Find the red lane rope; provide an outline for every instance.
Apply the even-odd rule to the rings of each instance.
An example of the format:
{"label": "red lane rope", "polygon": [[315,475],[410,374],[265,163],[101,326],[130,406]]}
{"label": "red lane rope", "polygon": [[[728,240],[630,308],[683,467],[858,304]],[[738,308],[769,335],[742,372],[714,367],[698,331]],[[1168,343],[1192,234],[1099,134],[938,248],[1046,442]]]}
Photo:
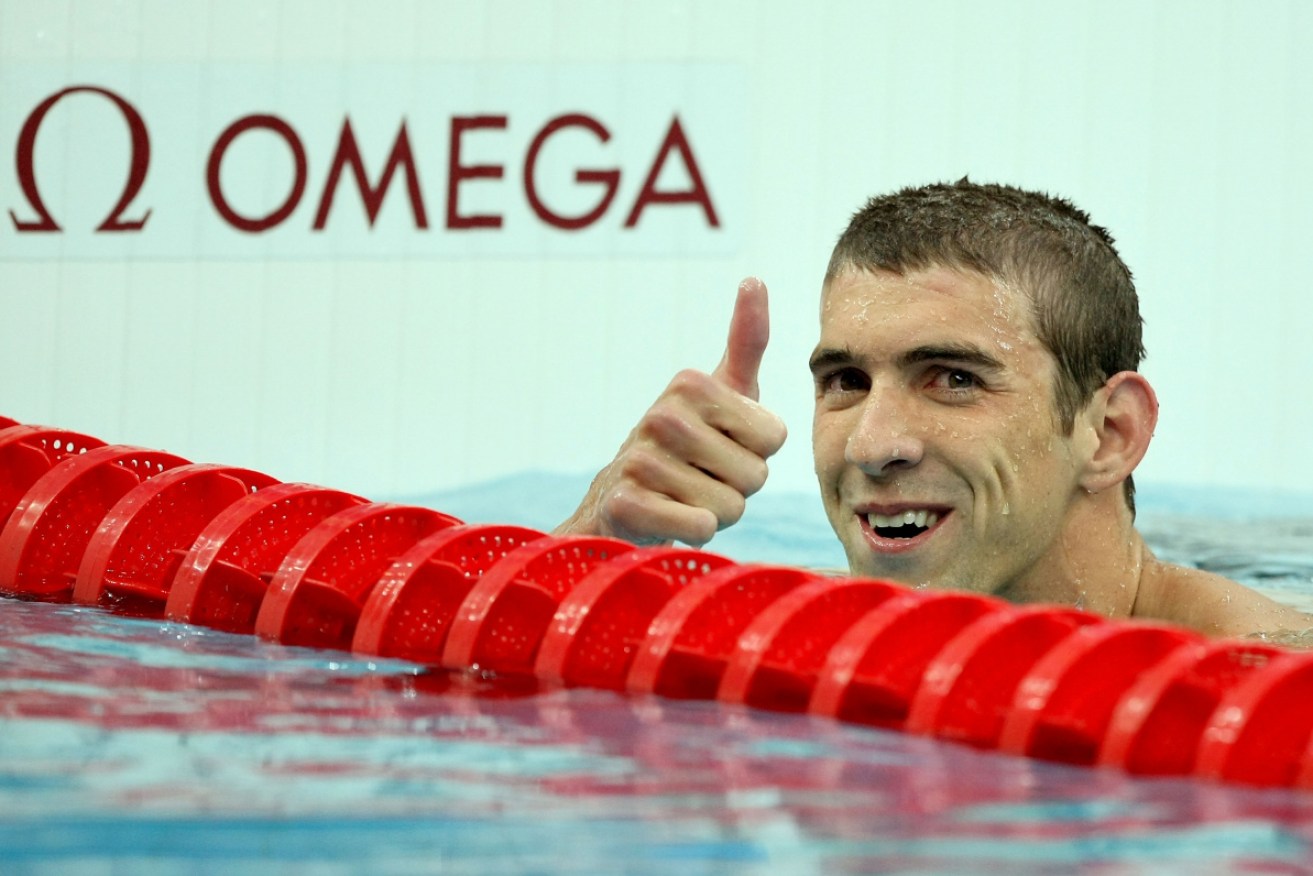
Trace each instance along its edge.
{"label": "red lane rope", "polygon": [[101,606],[107,610],[259,635],[284,643],[336,648],[464,670],[527,676],[549,683],[803,711],[1066,763],[1109,765],[1144,774],[1189,775],[1261,785],[1313,788],[1313,656],[1247,641],[1211,641],[1183,628],[1100,617],[1065,606],[1016,606],[978,594],[916,590],[892,582],[823,576],[800,568],[742,563],[688,548],[639,548],[615,539],[551,536],[527,527],[467,524],[433,509],[376,502],[320,486],[282,483],[252,470],[189,461],[158,451],[107,444],[91,436],[0,418],[0,596]]}

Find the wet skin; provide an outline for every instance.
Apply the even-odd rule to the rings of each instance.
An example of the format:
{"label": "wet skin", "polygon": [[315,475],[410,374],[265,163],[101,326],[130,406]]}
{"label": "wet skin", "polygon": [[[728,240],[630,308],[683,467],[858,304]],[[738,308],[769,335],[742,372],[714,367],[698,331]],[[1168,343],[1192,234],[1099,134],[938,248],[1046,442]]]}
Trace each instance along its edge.
{"label": "wet skin", "polygon": [[[821,340],[811,361],[817,389],[813,433],[816,469],[827,514],[848,555],[852,575],[893,579],[907,584],[993,593],[1018,602],[1068,603],[1111,617],[1136,617],[1182,624],[1212,635],[1301,632],[1313,626],[1312,618],[1225,578],[1157,561],[1136,529],[1122,487],[1147,450],[1157,419],[1157,401],[1147,381],[1137,372],[1119,372],[1093,393],[1068,430],[1061,429],[1054,405],[1055,360],[1038,340],[1025,296],[982,276],[938,267],[903,275],[854,271],[836,276],[821,293]],[[741,517],[747,499],[765,484],[768,460],[786,440],[784,422],[757,403],[757,373],[769,336],[766,288],[751,277],[740,285],[724,357],[713,372],[682,371],[651,406],[557,533],[611,535],[641,544],[704,543]]]}
{"label": "wet skin", "polygon": [[[846,551],[852,573],[920,585],[980,591],[1015,598],[1059,598],[1069,595],[1052,589],[1069,570],[1062,554],[1096,442],[1085,428],[1063,435],[1054,406],[1055,359],[1038,340],[1026,297],[981,275],[937,267],[905,275],[848,270],[832,280],[822,292],[820,340],[811,361],[816,388],[813,441],[816,470],[827,515]],[[886,530],[909,515],[913,526]]]}

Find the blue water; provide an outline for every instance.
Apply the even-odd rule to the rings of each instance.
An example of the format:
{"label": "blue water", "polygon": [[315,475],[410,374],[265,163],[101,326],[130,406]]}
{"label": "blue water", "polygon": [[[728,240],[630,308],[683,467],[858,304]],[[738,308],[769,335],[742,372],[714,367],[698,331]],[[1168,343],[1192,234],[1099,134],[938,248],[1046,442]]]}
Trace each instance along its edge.
{"label": "blue water", "polygon": [[[1164,873],[1306,873],[1313,858],[1313,793],[1246,789],[1183,779],[1139,780],[1113,771],[1065,767],[819,719],[586,690],[548,690],[339,653],[287,648],[195,627],[125,619],[92,609],[0,601],[0,874],[134,874],[709,873]],[[1175,496],[1142,512],[1161,553],[1196,551],[1202,563],[1228,563],[1273,592],[1299,598],[1313,589],[1313,516],[1198,517]],[[834,564],[815,516],[788,501],[785,516],[749,519],[737,538],[712,545],[738,558],[775,560],[792,545],[797,564]],[[523,500],[498,517],[478,510],[542,485],[528,477],[434,499],[434,505],[464,517],[546,525],[559,498]]]}

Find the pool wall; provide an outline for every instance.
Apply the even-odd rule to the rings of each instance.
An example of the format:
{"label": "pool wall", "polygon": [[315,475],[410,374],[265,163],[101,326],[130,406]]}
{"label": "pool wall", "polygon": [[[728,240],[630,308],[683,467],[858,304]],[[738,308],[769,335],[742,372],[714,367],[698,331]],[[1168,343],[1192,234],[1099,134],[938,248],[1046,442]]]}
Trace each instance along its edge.
{"label": "pool wall", "polygon": [[765,403],[784,417],[794,435],[774,464],[768,491],[810,490],[808,354],[815,340],[816,294],[833,239],[867,195],[934,179],[1003,180],[1068,195],[1114,232],[1143,294],[1150,376],[1163,404],[1162,424],[1142,471],[1144,482],[1313,490],[1309,405],[1291,397],[1291,376],[1305,372],[1313,300],[1303,292],[1313,188],[1309,173],[1313,14],[1302,2],[1227,3],[847,2],[477,3],[136,0],[94,5],[0,0],[0,369],[6,376],[2,409],[19,418],[168,447],[190,459],[223,459],[368,496],[402,496],[484,482],[514,471],[595,472],[678,368],[715,365],[738,279],[759,273],[771,287],[775,329],[761,377]]}

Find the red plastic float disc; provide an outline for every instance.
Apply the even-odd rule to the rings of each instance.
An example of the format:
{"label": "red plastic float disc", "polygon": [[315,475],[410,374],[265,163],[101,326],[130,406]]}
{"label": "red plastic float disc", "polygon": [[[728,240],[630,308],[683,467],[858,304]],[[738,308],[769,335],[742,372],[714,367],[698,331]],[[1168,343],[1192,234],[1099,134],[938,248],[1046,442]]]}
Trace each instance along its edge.
{"label": "red plastic float disc", "polygon": [[731,559],[691,548],[641,548],[628,552],[598,567],[579,582],[561,602],[542,639],[533,672],[544,681],[623,691],[634,652],[645,637],[652,619],[677,591],[712,571],[732,565]]}
{"label": "red plastic float disc", "polygon": [[1021,681],[999,737],[999,750],[1045,759],[1085,765],[1093,764],[1116,704],[1139,677],[1182,646],[1202,640],[1200,634],[1183,628],[1129,622],[1114,624],[1105,623],[1085,626],[1063,639]]}
{"label": "red plastic float disc", "polygon": [[104,442],[99,439],[73,432],[39,426],[13,424],[0,429],[0,528],[2,528],[23,496],[37,480],[59,462],[88,450],[104,446]]}
{"label": "red plastic float disc", "polygon": [[1099,750],[1098,764],[1119,767],[1136,774],[1181,775],[1192,773],[1204,728],[1223,696],[1283,652],[1272,645],[1236,640],[1191,643],[1173,652],[1131,686],[1117,704]]}
{"label": "red plastic float disc", "polygon": [[307,533],[326,518],[350,506],[365,504],[365,499],[336,490],[300,483],[279,483],[240,498],[217,515],[204,527],[182,560],[169,592],[164,612],[167,619],[207,626],[228,632],[251,633],[268,585],[287,554]]}
{"label": "red plastic float disc", "polygon": [[739,637],[756,616],[783,594],[822,576],[802,569],[762,565],[741,565],[717,569],[677,592],[652,620],[645,637],[634,656],[626,682],[626,690],[637,693],[651,693],[683,699],[713,699]]}
{"label": "red plastic float disc", "polygon": [[100,604],[125,613],[161,618],[174,577],[183,558],[207,523],[232,503],[276,482],[273,478],[255,471],[211,464],[196,464],[176,467],[138,484],[119,499],[104,517],[88,543],[77,573],[72,598],[75,603],[90,605]]}
{"label": "red plastic float disc", "polygon": [[1313,653],[1287,652],[1274,659],[1260,672],[1256,672],[1222,696],[1201,735],[1195,772],[1198,776],[1257,785],[1282,787],[1298,784],[1309,788],[1309,751],[1313,730]]}
{"label": "red plastic float disc", "polygon": [[916,590],[904,592],[864,615],[833,645],[818,676],[807,711],[814,713],[885,727],[902,727],[925,673],[925,669],[946,644],[965,627],[985,614],[1005,610],[1005,602],[975,593]]}
{"label": "red plastic float disc", "polygon": [[1102,621],[1098,615],[1074,609],[1045,606],[1028,606],[1012,610],[989,613],[968,624],[939,651],[926,667],[924,678],[911,701],[904,729],[985,748],[995,747],[1006,715],[1015,697],[1017,686],[1040,658],[1079,627]]}
{"label": "red plastic float disc", "polygon": [[561,600],[577,582],[601,564],[635,548],[633,544],[618,539],[586,536],[568,536],[559,538],[544,538],[517,548],[495,565],[472,587],[454,617],[443,652],[442,665],[454,669],[478,668],[501,673],[531,673],[537,648]]}
{"label": "red plastic float disc", "polygon": [[718,700],[784,711],[805,711],[821,669],[831,648],[850,627],[871,610],[908,591],[905,586],[878,580],[820,578],[794,589],[778,598],[754,618],[738,639],[717,691]]}
{"label": "red plastic float disc", "polygon": [[36,481],[18,503],[0,535],[0,593],[49,601],[68,602],[84,551],[101,520],[118,499],[141,482],[164,471],[189,463],[177,456],[143,448],[115,445],[96,448],[58,463]]}
{"label": "red plastic float disc", "polygon": [[398,558],[383,575],[364,603],[352,643],[352,651],[434,664],[439,663],[452,620],[469,591],[488,569],[516,548],[545,537],[545,533],[527,527],[473,524],[450,527],[425,537]]}
{"label": "red plastic float disc", "polygon": [[371,503],[345,509],[321,522],[298,542],[287,555],[271,582],[255,621],[256,634],[285,644],[349,649],[363,601],[393,561],[429,533],[461,523],[455,518],[427,508],[385,503]]}

